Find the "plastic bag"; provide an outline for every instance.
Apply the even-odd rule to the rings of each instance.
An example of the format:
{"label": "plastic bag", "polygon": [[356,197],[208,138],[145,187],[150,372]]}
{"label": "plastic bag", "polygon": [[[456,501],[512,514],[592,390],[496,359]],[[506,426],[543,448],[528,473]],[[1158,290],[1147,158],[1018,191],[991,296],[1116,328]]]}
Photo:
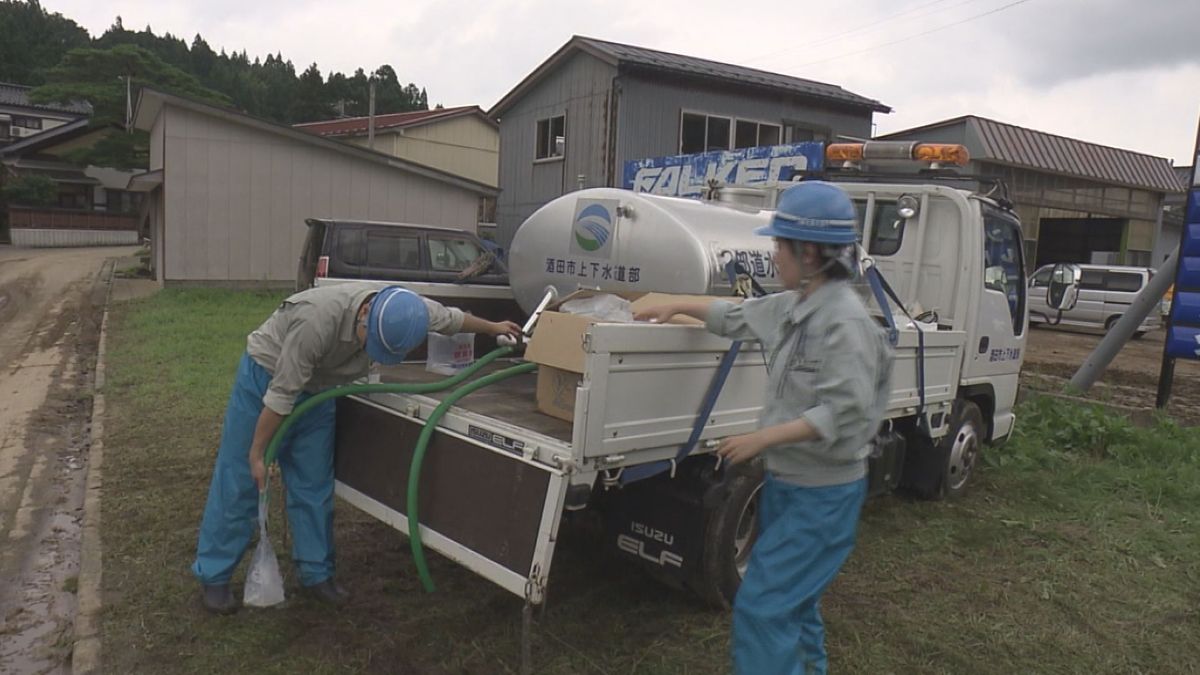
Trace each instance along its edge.
{"label": "plastic bag", "polygon": [[590,316],[601,321],[610,322],[629,323],[633,321],[633,315],[629,301],[613,294],[601,294],[588,297],[571,300],[562,304],[559,310],[566,313]]}
{"label": "plastic bag", "polygon": [[285,599],[284,586],[277,559],[267,533],[267,499],[259,498],[259,514],[260,534],[258,543],[251,562],[245,585],[243,602],[246,606],[267,607],[282,603]]}

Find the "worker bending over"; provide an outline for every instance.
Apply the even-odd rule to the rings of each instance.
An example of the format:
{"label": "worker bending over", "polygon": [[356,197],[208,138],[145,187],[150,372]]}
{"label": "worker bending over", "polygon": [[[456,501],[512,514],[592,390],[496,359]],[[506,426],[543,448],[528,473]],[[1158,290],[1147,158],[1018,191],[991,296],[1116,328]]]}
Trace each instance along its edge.
{"label": "worker bending over", "polygon": [[[288,297],[260,327],[249,335],[226,411],[221,441],[200,529],[196,558],[191,569],[202,585],[203,606],[216,614],[236,611],[238,604],[230,589],[230,579],[249,544],[256,525],[258,492],[265,489],[267,471],[263,454],[276,431],[295,406],[321,390],[353,382],[367,375],[371,361],[386,365],[400,364],[408,352],[422,344],[430,331],[450,335],[461,332],[482,333],[494,336],[520,334],[520,328],[512,322],[490,322],[423,298],[402,288],[350,283],[307,290]],[[331,399],[308,411],[288,432],[278,456],[287,492],[287,512],[293,534],[293,559],[299,570],[301,584],[318,599],[339,605],[348,595],[334,580],[333,500],[334,488],[333,461],[335,402]]]}
{"label": "worker bending over", "polygon": [[812,181],[799,183],[783,192],[771,224],[757,233],[775,238],[779,273],[787,291],[737,304],[724,301],[674,304],[641,312],[637,319],[663,322],[678,313],[704,320],[709,331],[729,338],[758,340],[767,355],[768,385],[758,432],[726,439],[717,452],[733,465],[764,455],[766,474],[758,509],[758,535],[734,605],[732,646],[735,671],[742,675],[806,675],[827,673],[827,661],[819,601],[854,547],[857,523],[866,493],[866,462],[870,441],[877,434],[888,400],[892,355],[885,335],[848,282],[856,275],[855,244],[858,239],[856,210],[844,191],[833,184]]}

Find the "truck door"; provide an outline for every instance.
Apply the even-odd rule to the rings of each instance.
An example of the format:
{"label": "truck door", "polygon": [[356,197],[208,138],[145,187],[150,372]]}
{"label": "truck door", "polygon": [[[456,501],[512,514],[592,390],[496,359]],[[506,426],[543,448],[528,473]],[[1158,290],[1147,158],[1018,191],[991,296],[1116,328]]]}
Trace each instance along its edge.
{"label": "truck door", "polygon": [[977,340],[968,371],[970,381],[991,384],[996,402],[994,434],[1006,435],[1011,427],[1012,413],[1027,330],[1026,314],[1027,292],[1023,254],[1023,239],[1019,223],[1012,215],[988,205],[983,205],[984,228],[983,259],[984,280],[976,329]]}

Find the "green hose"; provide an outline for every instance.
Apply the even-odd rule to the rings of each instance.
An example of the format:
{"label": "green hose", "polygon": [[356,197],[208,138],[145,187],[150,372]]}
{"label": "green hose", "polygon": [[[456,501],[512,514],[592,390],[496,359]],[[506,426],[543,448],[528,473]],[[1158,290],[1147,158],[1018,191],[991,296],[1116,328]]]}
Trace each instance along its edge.
{"label": "green hose", "polygon": [[[449,408],[460,399],[477,390],[508,378],[535,370],[536,364],[526,363],[497,372],[456,389],[435,409],[426,422],[415,448],[409,474],[407,515],[410,542],[421,582],[426,591],[433,592],[434,585],[427,568],[417,512],[419,476],[424,455],[437,423]],[[492,362],[513,352],[512,347],[501,347],[480,358],[477,362],[454,376],[434,383],[418,384],[385,383],[348,385],[320,392],[295,407],[276,431],[266,450],[264,464],[268,467],[274,462],[283,438],[299,419],[313,408],[329,399],[361,394],[386,393],[421,394],[438,392],[458,386]],[[261,498],[266,499],[266,492]]]}
{"label": "green hose", "polygon": [[497,359],[512,353],[512,347],[501,347],[480,358],[477,362],[454,376],[434,383],[418,384],[389,383],[359,384],[348,385],[331,389],[318,393],[297,406],[285,419],[272,438],[265,453],[264,465],[268,467],[273,463],[285,435],[298,420],[311,409],[329,399],[360,394],[387,393],[426,394],[453,388],[472,376],[484,367]]}
{"label": "green hose", "polygon": [[427,592],[435,591],[433,582],[428,570],[421,537],[418,513],[418,493],[420,473],[424,456],[438,421],[458,400],[478,390],[509,378],[534,371],[538,366],[533,363],[525,363],[502,370],[460,387],[446,397],[433,411],[426,422],[416,445],[410,467],[407,495],[407,517],[410,542],[413,556],[422,585]]}

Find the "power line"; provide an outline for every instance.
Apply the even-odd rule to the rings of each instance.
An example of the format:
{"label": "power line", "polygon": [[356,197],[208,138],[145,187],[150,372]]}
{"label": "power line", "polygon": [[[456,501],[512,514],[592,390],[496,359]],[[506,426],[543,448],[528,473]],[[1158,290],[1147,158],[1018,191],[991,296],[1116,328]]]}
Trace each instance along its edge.
{"label": "power line", "polygon": [[[838,41],[848,36],[868,30],[876,26],[887,23],[931,6],[943,3],[949,0],[933,0],[928,2],[868,23],[859,25],[849,30],[819,39],[815,42],[807,42],[801,46],[791,47],[774,51],[744,60],[746,62],[754,62],[799,49],[810,49]],[[947,11],[963,5],[973,3],[979,0],[964,0],[947,7],[941,8],[937,11],[924,13],[917,16],[907,17],[904,21],[935,14],[939,11]]]}
{"label": "power line", "polygon": [[801,68],[813,65],[821,64],[847,57],[854,56],[910,41],[928,35],[998,13],[1005,10],[1030,1],[1031,0],[1017,0],[994,9],[925,31],[896,40],[876,45],[860,50],[800,64],[796,67]]}

